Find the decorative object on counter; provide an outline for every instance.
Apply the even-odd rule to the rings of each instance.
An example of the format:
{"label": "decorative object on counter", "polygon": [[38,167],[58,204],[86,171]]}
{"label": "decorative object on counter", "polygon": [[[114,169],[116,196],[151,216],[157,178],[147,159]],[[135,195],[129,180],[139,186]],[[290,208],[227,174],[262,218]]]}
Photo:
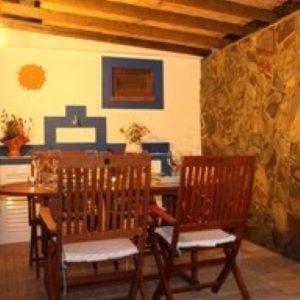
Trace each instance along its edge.
{"label": "decorative object on counter", "polygon": [[180,167],[182,158],[182,155],[179,153],[172,151],[170,151],[168,155],[168,159],[167,160],[169,165],[171,169],[171,175],[174,176],[178,176],[179,174]]}
{"label": "decorative object on counter", "polygon": [[103,104],[103,108],[119,108],[142,109],[163,109],[163,66],[162,61],[158,60],[133,59],[123,58],[103,57],[102,62],[102,89],[103,93],[102,98]]}
{"label": "decorative object on counter", "polygon": [[22,146],[28,142],[31,130],[32,124],[32,119],[30,118],[28,122],[22,118],[17,118],[14,114],[10,115],[3,109],[1,116],[1,129],[3,133],[3,136],[0,141],[7,146],[8,150],[8,157],[19,157],[21,154],[20,150]]}
{"label": "decorative object on counter", "polygon": [[45,72],[43,68],[42,67],[38,65],[30,64],[31,65],[26,65],[22,67],[19,73],[19,82],[22,87],[29,90],[37,90],[41,89],[43,85],[46,80]]}
{"label": "decorative object on counter", "polygon": [[125,128],[124,127],[120,129],[120,131],[124,136],[126,140],[126,147],[125,152],[134,153],[140,153],[143,151],[141,142],[142,142],[143,137],[150,133],[149,129],[147,127],[134,122],[129,127]]}
{"label": "decorative object on counter", "polygon": [[76,115],[78,114],[74,114],[71,121],[72,125],[80,127],[80,120],[78,116]]}

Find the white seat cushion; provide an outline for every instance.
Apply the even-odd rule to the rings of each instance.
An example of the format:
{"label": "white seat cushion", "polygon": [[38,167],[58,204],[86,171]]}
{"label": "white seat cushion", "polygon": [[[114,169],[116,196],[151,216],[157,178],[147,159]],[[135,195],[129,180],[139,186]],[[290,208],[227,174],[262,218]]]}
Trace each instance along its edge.
{"label": "white seat cushion", "polygon": [[[218,245],[226,243],[235,241],[236,237],[222,230],[218,229],[212,230],[207,230],[187,232],[180,233],[178,242],[177,247],[178,249],[182,248],[201,247],[214,247]],[[156,233],[162,237],[170,244],[171,244],[173,232],[173,226],[163,226],[165,227],[160,227],[156,229]]]}
{"label": "white seat cushion", "polygon": [[117,259],[133,255],[138,253],[137,247],[133,244],[131,240],[124,238],[118,238],[116,239],[102,240],[73,243],[63,244],[63,263],[86,262],[94,262],[108,260],[113,259]]}

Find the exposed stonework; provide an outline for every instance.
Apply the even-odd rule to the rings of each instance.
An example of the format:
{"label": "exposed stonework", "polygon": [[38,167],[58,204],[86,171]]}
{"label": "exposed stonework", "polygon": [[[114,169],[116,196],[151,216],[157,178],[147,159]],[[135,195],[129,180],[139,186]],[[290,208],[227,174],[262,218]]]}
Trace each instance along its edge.
{"label": "exposed stonework", "polygon": [[204,154],[221,155],[247,154],[256,155],[257,159],[256,175],[253,200],[251,210],[252,216],[249,220],[248,235],[251,239],[270,248],[276,249],[290,256],[300,259],[300,188],[299,183],[292,174],[293,167],[300,165],[300,12],[288,17],[276,24],[234,44],[214,54],[202,61],[201,109],[202,113],[202,142]]}

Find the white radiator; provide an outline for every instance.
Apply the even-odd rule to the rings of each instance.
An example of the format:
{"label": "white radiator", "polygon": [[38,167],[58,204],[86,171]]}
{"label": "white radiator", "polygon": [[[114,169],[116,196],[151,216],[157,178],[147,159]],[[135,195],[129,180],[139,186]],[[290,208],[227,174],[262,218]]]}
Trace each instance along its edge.
{"label": "white radiator", "polygon": [[[30,236],[30,228],[28,224],[28,207],[26,198],[20,197],[5,196],[1,196],[0,201],[0,244],[3,244],[19,242],[28,241]],[[9,183],[26,181],[30,173],[30,164],[24,165],[0,165],[0,184],[4,184]]]}

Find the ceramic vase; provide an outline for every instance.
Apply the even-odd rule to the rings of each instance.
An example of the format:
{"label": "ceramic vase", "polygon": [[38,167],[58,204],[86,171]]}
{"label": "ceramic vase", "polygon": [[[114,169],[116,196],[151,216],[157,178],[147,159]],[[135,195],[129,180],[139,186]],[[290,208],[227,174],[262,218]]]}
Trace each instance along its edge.
{"label": "ceramic vase", "polygon": [[142,153],[143,151],[142,146],[143,145],[139,142],[135,143],[127,143],[126,145],[125,152],[128,153]]}
{"label": "ceramic vase", "polygon": [[2,141],[6,146],[8,149],[8,156],[11,157],[17,157],[21,156],[21,149],[23,145],[29,141],[30,140],[26,137],[19,136],[8,140]]}

